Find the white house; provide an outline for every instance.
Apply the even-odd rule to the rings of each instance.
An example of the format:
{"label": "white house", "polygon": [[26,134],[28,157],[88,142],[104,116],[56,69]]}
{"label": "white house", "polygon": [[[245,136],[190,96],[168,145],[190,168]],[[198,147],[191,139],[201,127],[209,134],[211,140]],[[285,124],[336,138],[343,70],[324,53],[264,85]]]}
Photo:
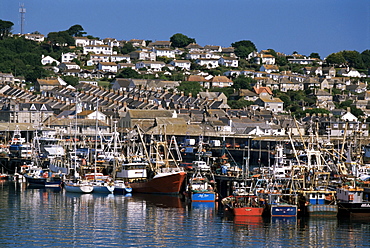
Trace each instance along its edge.
{"label": "white house", "polygon": [[175,58],[175,53],[172,49],[168,48],[153,48],[152,50],[156,55],[156,57],[160,57]]}
{"label": "white house", "polygon": [[262,63],[263,64],[268,64],[272,65],[275,64],[275,57],[273,55],[267,54],[263,54],[261,55]]}
{"label": "white house", "polygon": [[44,35],[40,34],[26,34],[24,35],[25,39],[32,40],[38,42],[43,42],[45,39]]}
{"label": "white house", "polygon": [[279,71],[279,67],[277,65],[273,65],[265,64],[267,65],[263,65],[260,67],[260,71],[269,73],[273,72],[277,72]]}
{"label": "white house", "polygon": [[191,64],[192,63],[188,60],[174,60],[170,62],[171,65],[175,67],[178,67],[185,70],[190,70]]}
{"label": "white house", "polygon": [[41,64],[44,65],[50,65],[54,62],[55,62],[57,66],[58,64],[59,66],[60,62],[50,56],[46,56],[42,55]]}
{"label": "white house", "polygon": [[94,64],[98,64],[100,62],[110,62],[109,59],[110,61],[110,56],[106,54],[90,54],[90,59]]}
{"label": "white house", "polygon": [[129,63],[118,63],[118,70],[120,70],[124,68],[130,68],[134,70],[135,68],[135,64]]}
{"label": "white house", "polygon": [[99,62],[98,65],[98,70],[100,70],[106,72],[111,72],[116,73],[118,71],[118,67],[116,63],[110,62]]}
{"label": "white house", "polygon": [[150,60],[155,61],[156,59],[156,54],[154,52],[146,51],[134,51],[130,53],[129,54],[131,59],[146,60]]}
{"label": "white house", "polygon": [[204,50],[206,50],[210,52],[216,52],[220,53],[222,51],[222,47],[217,45],[206,45],[205,47],[204,45]]}
{"label": "white house", "polygon": [[161,71],[162,69],[165,65],[165,63],[160,61],[141,61],[137,63],[136,64],[136,69],[145,68],[150,69],[154,71]]}
{"label": "white house", "polygon": [[361,77],[361,75],[356,69],[352,68],[351,69],[347,68],[348,69],[343,69],[338,71],[338,75],[341,75],[347,77]]}
{"label": "white house", "polygon": [[73,62],[64,62],[62,63],[58,65],[60,66],[58,66],[61,71],[68,70],[80,70],[80,66]]}
{"label": "white house", "polygon": [[303,65],[312,64],[315,62],[319,62],[317,63],[322,64],[320,60],[316,58],[309,58],[303,57],[305,58],[290,58],[289,57],[288,62],[294,64],[299,64]]}
{"label": "white house", "polygon": [[190,59],[195,60],[199,58],[215,59],[219,59],[221,56],[217,54],[209,52],[191,52],[187,53],[185,57],[186,59]]}
{"label": "white house", "polygon": [[90,42],[89,38],[85,37],[74,37],[76,47],[84,47],[90,44]]}
{"label": "white house", "polygon": [[110,57],[110,61],[113,62],[118,62],[126,60],[126,63],[131,63],[131,59],[130,55],[126,54],[125,55],[119,54],[115,54],[117,55],[111,55]]}
{"label": "white house", "polygon": [[88,45],[84,47],[83,48],[83,54],[93,53],[94,54],[102,54],[111,55],[113,54],[112,47],[111,47],[107,45]]}
{"label": "white house", "polygon": [[74,59],[77,59],[78,55],[77,57],[77,54],[69,52],[70,53],[62,53],[61,57],[61,61],[62,63],[65,62],[70,62]]}
{"label": "white house", "polygon": [[221,57],[218,62],[221,65],[228,67],[238,67],[238,59],[234,57]]}
{"label": "white house", "polygon": [[106,38],[104,39],[103,40],[103,44],[107,45],[111,47],[119,47],[120,43],[117,39],[111,38]]}
{"label": "white house", "polygon": [[353,122],[357,122],[358,120],[358,118],[351,113],[350,110],[346,110],[348,111],[342,116],[341,115],[341,120],[346,121]]}
{"label": "white house", "polygon": [[217,68],[219,66],[218,61],[218,59],[213,59],[209,58],[211,59],[203,58],[199,58],[197,59],[196,59],[195,63],[201,66],[205,65],[208,69],[213,68]]}
{"label": "white house", "polygon": [[127,42],[130,43],[135,47],[141,47],[146,45],[146,44],[145,40],[139,39],[132,39]]}

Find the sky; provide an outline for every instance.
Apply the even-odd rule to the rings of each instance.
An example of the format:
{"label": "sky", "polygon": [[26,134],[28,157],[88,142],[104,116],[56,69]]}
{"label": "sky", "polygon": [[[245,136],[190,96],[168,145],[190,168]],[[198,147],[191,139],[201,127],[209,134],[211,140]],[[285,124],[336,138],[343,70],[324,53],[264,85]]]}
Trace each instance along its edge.
{"label": "sky", "polygon": [[323,58],[330,54],[345,50],[355,50],[361,52],[370,48],[370,0],[217,0],[71,0],[0,0],[0,19],[14,22],[12,33],[21,33],[21,16],[19,12],[19,7],[22,3],[26,9],[25,17],[24,32],[29,33],[37,31],[46,36],[50,32],[64,31],[76,24],[81,25],[87,34],[101,38],[115,38],[119,40],[141,39],[154,41],[159,40],[169,40],[171,36],[177,33],[181,33],[195,39],[199,45],[219,45],[223,47],[229,47],[234,42],[242,40],[250,40],[255,44],[258,50],[270,49],[287,54],[295,52],[308,56],[312,53],[318,53]]}

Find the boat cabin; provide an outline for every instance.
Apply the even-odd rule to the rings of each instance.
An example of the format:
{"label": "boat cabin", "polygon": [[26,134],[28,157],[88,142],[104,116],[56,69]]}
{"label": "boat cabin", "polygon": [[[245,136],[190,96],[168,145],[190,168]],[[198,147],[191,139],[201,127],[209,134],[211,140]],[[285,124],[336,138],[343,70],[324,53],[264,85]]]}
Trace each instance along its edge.
{"label": "boat cabin", "polygon": [[337,189],[337,199],[342,202],[357,203],[361,203],[365,201],[367,202],[369,199],[368,200],[368,195],[367,193],[364,197],[364,189],[362,188],[357,188],[343,187]]}

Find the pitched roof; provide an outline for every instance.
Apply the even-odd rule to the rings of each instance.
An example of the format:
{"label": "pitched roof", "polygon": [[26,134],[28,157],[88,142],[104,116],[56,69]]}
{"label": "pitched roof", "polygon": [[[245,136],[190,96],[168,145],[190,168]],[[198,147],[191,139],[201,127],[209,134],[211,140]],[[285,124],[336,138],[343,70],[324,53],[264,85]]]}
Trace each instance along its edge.
{"label": "pitched roof", "polygon": [[265,92],[271,95],[273,94],[270,88],[268,87],[257,87],[255,86],[253,87],[254,91],[258,94],[262,94],[260,93]]}
{"label": "pitched roof", "polygon": [[41,85],[59,86],[60,86],[60,84],[58,80],[56,79],[37,79],[37,82]]}
{"label": "pitched roof", "polygon": [[273,102],[277,103],[284,102],[279,98],[275,98],[271,96],[261,96],[260,99],[264,102]]}
{"label": "pitched roof", "polygon": [[173,113],[173,111],[167,110],[149,110],[131,109],[133,110],[128,110],[131,118],[134,119],[153,119],[157,117],[172,117]]}
{"label": "pitched roof", "polygon": [[231,80],[225,76],[216,76],[212,78],[211,82],[232,82],[232,80]]}
{"label": "pitched roof", "polygon": [[99,62],[101,65],[106,66],[117,66],[117,64],[113,62]]}
{"label": "pitched roof", "polygon": [[206,80],[203,76],[195,75],[189,75],[188,79],[187,80],[187,81],[192,82],[205,82],[209,80]]}

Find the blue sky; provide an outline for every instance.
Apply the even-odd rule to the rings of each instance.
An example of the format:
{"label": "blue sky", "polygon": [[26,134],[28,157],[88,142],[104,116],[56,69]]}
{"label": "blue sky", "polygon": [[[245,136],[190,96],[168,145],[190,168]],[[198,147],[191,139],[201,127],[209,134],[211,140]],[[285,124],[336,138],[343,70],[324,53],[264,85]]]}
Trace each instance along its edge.
{"label": "blue sky", "polygon": [[13,33],[20,33],[20,21],[19,6],[22,2],[26,8],[24,32],[29,33],[36,31],[46,35],[50,32],[63,31],[76,24],[80,24],[88,34],[101,38],[115,38],[121,40],[138,39],[153,40],[169,40],[174,33],[181,33],[195,39],[199,45],[220,45],[226,48],[234,42],[242,40],[251,40],[259,50],[272,48],[276,51],[291,54],[295,51],[301,54],[308,55],[312,52],[317,52],[323,58],[332,53],[344,50],[355,50],[361,52],[370,48],[370,0],[216,0],[88,0],[0,0],[0,19],[14,22]]}

